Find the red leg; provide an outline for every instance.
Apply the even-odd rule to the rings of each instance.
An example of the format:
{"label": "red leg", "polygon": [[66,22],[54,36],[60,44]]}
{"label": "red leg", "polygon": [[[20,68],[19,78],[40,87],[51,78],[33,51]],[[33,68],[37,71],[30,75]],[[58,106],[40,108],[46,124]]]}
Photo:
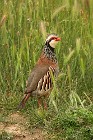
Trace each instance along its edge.
{"label": "red leg", "polygon": [[44,103],[44,109],[47,110],[47,101],[44,99],[43,105]]}
{"label": "red leg", "polygon": [[47,94],[44,98],[44,103],[43,101],[44,109],[47,110],[47,100],[50,94],[48,92]]}
{"label": "red leg", "polygon": [[24,100],[23,104],[25,107],[25,104],[29,98],[31,94],[30,93],[28,94],[27,95]]}
{"label": "red leg", "polygon": [[24,96],[24,97],[22,101],[20,103],[18,107],[18,109],[23,108],[24,108],[26,102],[29,98],[31,94],[30,93],[25,95]]}
{"label": "red leg", "polygon": [[38,98],[38,107],[41,108],[42,107],[42,103],[41,98]]}

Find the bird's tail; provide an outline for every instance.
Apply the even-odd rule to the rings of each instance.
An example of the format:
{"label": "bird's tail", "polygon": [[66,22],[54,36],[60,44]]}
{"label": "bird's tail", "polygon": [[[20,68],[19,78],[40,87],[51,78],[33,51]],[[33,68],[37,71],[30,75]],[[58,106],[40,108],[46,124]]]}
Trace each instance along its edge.
{"label": "bird's tail", "polygon": [[24,97],[20,103],[17,108],[18,110],[24,108],[25,104],[29,98],[30,97],[30,93],[26,94],[25,93]]}

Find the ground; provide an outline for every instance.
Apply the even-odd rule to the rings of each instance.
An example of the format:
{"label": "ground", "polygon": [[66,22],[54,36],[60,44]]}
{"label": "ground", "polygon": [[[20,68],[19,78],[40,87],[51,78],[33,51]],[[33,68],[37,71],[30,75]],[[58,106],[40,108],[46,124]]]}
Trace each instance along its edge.
{"label": "ground", "polygon": [[28,123],[26,118],[23,116],[18,112],[13,114],[12,114],[8,116],[4,122],[0,122],[0,133],[5,132],[13,136],[13,140],[44,140],[44,134],[42,130],[38,128],[35,128],[31,130],[31,131],[27,129],[26,124]]}

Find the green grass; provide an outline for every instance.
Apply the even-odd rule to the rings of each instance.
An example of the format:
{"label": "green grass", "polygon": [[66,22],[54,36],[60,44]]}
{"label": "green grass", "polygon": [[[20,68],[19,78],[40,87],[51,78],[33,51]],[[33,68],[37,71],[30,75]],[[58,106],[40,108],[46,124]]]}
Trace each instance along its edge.
{"label": "green grass", "polygon": [[1,133],[3,134],[0,134],[0,140],[13,140],[13,136],[9,134],[4,131],[4,132]]}
{"label": "green grass", "polygon": [[[93,10],[92,6],[93,4],[92,0],[89,0],[89,5],[86,4],[86,0],[83,4],[83,0],[80,1],[76,0],[60,0],[56,1],[52,0],[37,0],[36,2],[33,0],[28,0],[24,1],[20,0],[5,0],[7,1],[0,0],[0,7],[1,10],[0,15],[0,109],[3,115],[6,115],[15,110],[15,108],[21,99],[24,91],[26,80],[29,74],[36,62],[39,56],[43,46],[45,40],[46,34],[54,32],[58,34],[63,40],[57,45],[56,52],[60,69],[60,73],[57,80],[54,89],[49,99],[49,109],[47,113],[38,113],[37,109],[37,103],[36,99],[32,99],[28,102],[26,107],[23,113],[27,115],[28,114],[29,119],[31,123],[31,126],[40,126],[44,125],[46,132],[48,127],[53,127],[51,132],[50,139],[78,140],[78,135],[80,136],[81,140],[92,139],[93,135],[93,128],[88,119],[89,116],[91,122],[91,112],[93,112],[88,109],[92,106],[93,102],[92,93],[93,95],[93,14]],[[82,115],[86,115],[86,125],[84,119]],[[84,121],[84,125],[82,122],[78,122],[78,118]],[[87,133],[87,129],[90,131]],[[54,115],[57,114],[57,116]],[[57,129],[57,131],[54,130]]]}

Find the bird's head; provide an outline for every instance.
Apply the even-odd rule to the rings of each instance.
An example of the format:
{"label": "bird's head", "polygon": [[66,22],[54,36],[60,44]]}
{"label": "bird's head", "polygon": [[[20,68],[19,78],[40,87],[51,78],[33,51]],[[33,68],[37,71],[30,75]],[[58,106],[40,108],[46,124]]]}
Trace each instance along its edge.
{"label": "bird's head", "polygon": [[49,44],[52,48],[56,48],[55,47],[59,40],[60,42],[61,38],[60,38],[56,35],[55,34],[51,34],[47,37],[46,42],[46,44]]}

